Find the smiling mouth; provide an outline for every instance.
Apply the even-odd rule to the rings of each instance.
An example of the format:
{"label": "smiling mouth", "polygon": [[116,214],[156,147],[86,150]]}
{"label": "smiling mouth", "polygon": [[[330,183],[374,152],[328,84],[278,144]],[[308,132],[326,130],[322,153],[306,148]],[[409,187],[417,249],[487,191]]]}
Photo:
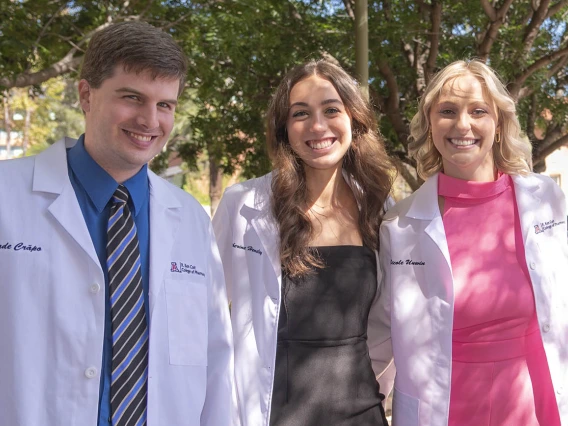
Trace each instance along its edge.
{"label": "smiling mouth", "polygon": [[126,134],[132,138],[136,139],[138,141],[145,143],[147,143],[151,141],[158,136],[148,135],[144,135],[125,130],[123,128],[124,133]]}
{"label": "smiling mouth", "polygon": [[449,140],[451,144],[460,147],[466,147],[471,146],[475,144],[480,140],[478,139],[473,139],[467,138],[469,139],[463,139],[451,138],[447,140]]}
{"label": "smiling mouth", "polygon": [[323,139],[315,140],[310,140],[305,143],[312,149],[315,150],[319,150],[323,149],[328,148],[336,141],[336,138],[327,138]]}

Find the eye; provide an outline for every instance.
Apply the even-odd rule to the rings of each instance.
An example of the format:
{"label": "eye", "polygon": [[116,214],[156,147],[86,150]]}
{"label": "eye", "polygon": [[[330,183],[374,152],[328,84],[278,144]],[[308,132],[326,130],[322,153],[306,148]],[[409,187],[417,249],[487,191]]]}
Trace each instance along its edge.
{"label": "eye", "polygon": [[138,95],[127,95],[123,97],[126,99],[132,99],[130,100],[140,101],[140,99]]}
{"label": "eye", "polygon": [[172,107],[169,103],[165,102],[160,102],[157,104],[160,108],[171,109],[172,109]]}
{"label": "eye", "polygon": [[479,108],[473,110],[472,115],[477,116],[482,116],[488,113],[487,112],[487,111],[483,109]]}
{"label": "eye", "polygon": [[292,114],[293,119],[294,118],[307,116],[307,112],[302,110],[299,110],[295,112]]}
{"label": "eye", "polygon": [[335,114],[340,113],[340,110],[334,107],[331,107],[325,110],[326,115],[327,114]]}
{"label": "eye", "polygon": [[442,115],[450,115],[454,114],[454,111],[450,109],[445,108],[447,109],[442,109],[438,112]]}

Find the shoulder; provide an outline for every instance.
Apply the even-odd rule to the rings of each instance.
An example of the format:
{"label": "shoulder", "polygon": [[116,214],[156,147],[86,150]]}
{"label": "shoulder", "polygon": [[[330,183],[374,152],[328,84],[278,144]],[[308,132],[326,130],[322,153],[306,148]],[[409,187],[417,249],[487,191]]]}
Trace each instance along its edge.
{"label": "shoulder", "polygon": [[158,176],[149,170],[148,172],[151,186],[151,193],[155,192],[157,197],[168,199],[170,203],[175,203],[181,205],[181,207],[186,213],[191,212],[194,217],[197,217],[201,220],[208,222],[209,220],[209,216],[201,204],[191,195],[182,189],[174,185],[162,178]]}
{"label": "shoulder", "polygon": [[250,179],[241,183],[237,183],[229,187],[225,191],[225,196],[236,197],[242,196],[242,194],[247,194],[251,192],[257,193],[258,192],[270,192],[270,190],[272,179],[272,172],[257,178]]}
{"label": "shoulder", "polygon": [[385,223],[396,221],[399,217],[404,216],[407,214],[410,208],[416,197],[416,192],[409,196],[397,202],[391,207],[387,211],[383,219],[383,223],[387,222]]}
{"label": "shoulder", "polygon": [[15,159],[4,160],[0,161],[0,174],[5,175],[9,175],[14,173],[23,174],[30,172],[33,168],[35,161],[35,156],[28,157],[24,157]]}
{"label": "shoulder", "polygon": [[548,176],[535,173],[530,173],[524,176],[522,175],[513,175],[512,177],[516,187],[518,188],[532,190],[533,188],[536,190],[535,195],[540,196],[538,198],[563,200],[565,196],[562,190],[553,179]]}
{"label": "shoulder", "polygon": [[4,160],[0,161],[0,196],[4,197],[9,196],[20,197],[25,194],[31,194],[32,190],[34,174],[35,157],[23,157],[23,158]]}
{"label": "shoulder", "polygon": [[223,202],[233,205],[238,205],[247,203],[250,199],[255,205],[262,204],[269,200],[271,191],[272,173],[270,173],[260,177],[251,179],[244,182],[234,184],[226,189],[223,196]]}

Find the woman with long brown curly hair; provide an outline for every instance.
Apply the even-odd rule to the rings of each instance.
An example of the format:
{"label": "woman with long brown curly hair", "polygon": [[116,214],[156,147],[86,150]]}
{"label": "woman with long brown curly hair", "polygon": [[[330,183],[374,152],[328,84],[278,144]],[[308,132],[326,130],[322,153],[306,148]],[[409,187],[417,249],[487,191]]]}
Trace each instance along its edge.
{"label": "woman with long brown curly hair", "polygon": [[324,61],[311,61],[290,71],[278,87],[268,110],[267,141],[274,167],[273,173],[231,187],[225,193],[213,221],[224,266],[227,285],[232,304],[237,389],[240,420],[243,426],[324,425],[387,425],[377,379],[388,365],[392,356],[388,331],[377,326],[380,312],[372,307],[379,295],[376,253],[379,245],[378,231],[393,179],[392,167],[376,127],[376,118],[353,79],[340,67]]}

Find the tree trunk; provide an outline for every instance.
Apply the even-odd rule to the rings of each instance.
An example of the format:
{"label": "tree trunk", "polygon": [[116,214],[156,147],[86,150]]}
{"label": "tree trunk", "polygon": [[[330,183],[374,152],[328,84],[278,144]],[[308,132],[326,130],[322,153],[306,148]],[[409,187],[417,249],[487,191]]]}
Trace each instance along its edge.
{"label": "tree trunk", "polygon": [[368,27],[368,4],[367,0],[356,0],[355,5],[355,26],[356,72],[361,86],[361,90],[368,101],[369,98],[369,88],[368,84],[369,78],[369,70]]}
{"label": "tree trunk", "polygon": [[9,92],[5,90],[3,99],[4,115],[4,126],[6,134],[6,157],[7,159],[11,158],[11,125],[9,101]]}
{"label": "tree trunk", "polygon": [[223,170],[220,168],[216,157],[209,153],[209,168],[210,182],[209,186],[210,206],[211,217],[213,216],[216,210],[222,195],[223,186],[222,182],[223,174]]}
{"label": "tree trunk", "polygon": [[25,104],[26,106],[26,112],[24,124],[22,145],[23,155],[25,157],[29,144],[29,137],[31,125],[32,106],[30,101],[28,97]]}

